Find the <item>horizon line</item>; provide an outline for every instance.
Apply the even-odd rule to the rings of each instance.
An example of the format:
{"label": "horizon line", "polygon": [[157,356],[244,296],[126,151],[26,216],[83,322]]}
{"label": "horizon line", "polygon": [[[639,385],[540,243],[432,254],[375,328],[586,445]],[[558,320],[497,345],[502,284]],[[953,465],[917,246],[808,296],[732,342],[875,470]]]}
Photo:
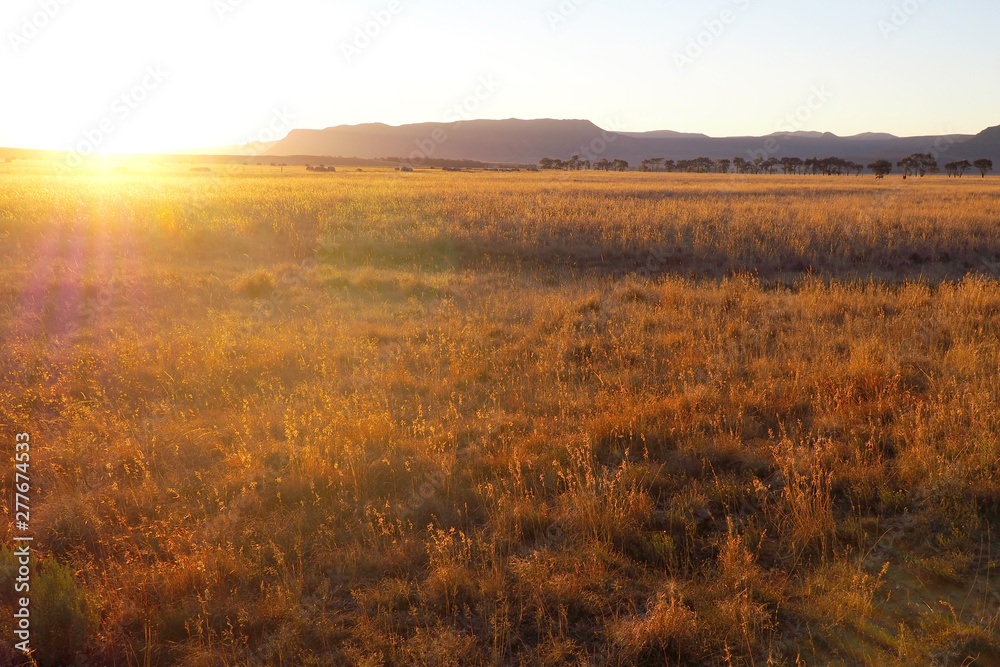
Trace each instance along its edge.
{"label": "horizon line", "polygon": [[[935,137],[974,137],[997,126],[988,126],[976,132],[956,132],[900,135],[885,131],[871,130],[854,134],[839,134],[826,130],[816,130],[802,129],[789,132],[780,130],[765,134],[743,134],[713,135],[704,133],[664,128],[649,130],[611,130],[590,119],[582,118],[558,118],[548,117],[530,118],[509,117],[505,118],[482,118],[451,121],[424,121],[394,124],[380,121],[369,121],[358,123],[344,123],[323,127],[298,127],[291,130],[284,136],[273,141],[220,144],[209,146],[186,146],[169,149],[132,150],[128,151],[94,151],[93,155],[182,155],[201,150],[216,151],[222,148],[249,146],[255,144],[276,144],[297,131],[320,132],[334,129],[379,126],[396,129],[421,125],[431,125],[450,126],[486,122],[535,122],[588,123],[605,132],[622,135],[644,135],[668,132],[688,137],[718,140],[735,139],[748,139],[812,135],[844,139],[850,139],[872,135],[881,135],[894,139],[917,139]],[[0,147],[4,150],[19,150],[73,152],[64,148],[52,148],[8,145]]]}

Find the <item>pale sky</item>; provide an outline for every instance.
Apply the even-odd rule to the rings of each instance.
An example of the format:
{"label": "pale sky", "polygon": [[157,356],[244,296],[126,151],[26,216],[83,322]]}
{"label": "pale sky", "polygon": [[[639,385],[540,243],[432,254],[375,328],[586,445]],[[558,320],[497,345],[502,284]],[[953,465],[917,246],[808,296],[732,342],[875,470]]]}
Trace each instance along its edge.
{"label": "pale sky", "polygon": [[[1000,123],[1000,2],[993,0],[545,0],[170,0],[4,0],[0,13],[0,146],[69,149],[89,139],[102,151],[150,151],[215,146],[283,136],[288,130],[370,122],[396,124],[476,118],[587,118],[609,129],[628,131],[668,129],[720,136],[765,134],[788,129],[787,115],[800,112],[793,129],[830,131],[843,136],[873,130],[903,135],[977,132]],[[366,26],[373,37],[357,39]]]}

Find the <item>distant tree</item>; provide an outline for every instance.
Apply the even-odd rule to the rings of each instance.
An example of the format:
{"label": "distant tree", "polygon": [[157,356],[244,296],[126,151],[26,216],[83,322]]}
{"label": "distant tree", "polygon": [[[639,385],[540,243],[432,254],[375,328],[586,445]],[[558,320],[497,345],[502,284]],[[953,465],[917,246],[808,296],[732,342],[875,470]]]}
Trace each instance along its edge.
{"label": "distant tree", "polygon": [[716,169],[716,165],[715,161],[707,157],[699,157],[691,161],[691,170],[696,173],[713,173]]}
{"label": "distant tree", "polygon": [[651,171],[655,172],[660,171],[662,166],[665,161],[665,158],[650,158],[642,161],[641,166],[643,171]]}
{"label": "distant tree", "polygon": [[733,157],[733,164],[738,174],[744,174],[748,173],[750,165],[745,158],[739,157]]}
{"label": "distant tree", "polygon": [[877,179],[881,179],[892,172],[893,166],[890,161],[884,159],[880,159],[868,165],[868,168],[873,171]]}
{"label": "distant tree", "polygon": [[714,170],[714,162],[707,158],[700,157],[692,160],[679,160],[676,165],[677,171],[688,173],[705,173]]}
{"label": "distant tree", "polygon": [[554,158],[545,157],[540,160],[539,165],[540,169],[547,170],[554,169]]}
{"label": "distant tree", "polygon": [[973,165],[967,160],[960,161],[956,161],[945,164],[945,170],[949,177],[955,176],[960,178],[967,172],[972,169]]}
{"label": "distant tree", "polygon": [[918,172],[921,177],[928,173],[934,174],[939,172],[938,164],[935,158],[930,154],[919,154],[919,167]]}
{"label": "distant tree", "polygon": [[775,157],[771,157],[763,161],[761,165],[762,170],[768,174],[773,175],[781,162]]}
{"label": "distant tree", "polygon": [[580,162],[580,169],[586,170],[590,170],[591,168],[591,162],[589,159],[585,159]]}
{"label": "distant tree", "polygon": [[601,171],[606,171],[610,168],[611,164],[606,158],[603,158],[595,163],[593,169]]}
{"label": "distant tree", "polygon": [[579,169],[579,163],[580,159],[578,155],[573,155],[566,164],[568,170],[572,170],[574,171]]}
{"label": "distant tree", "polygon": [[915,164],[912,158],[908,157],[899,161],[897,165],[902,171],[904,180],[913,174],[915,170]]}
{"label": "distant tree", "polygon": [[841,158],[833,157],[825,158],[826,172],[831,175],[848,175],[854,171],[856,166],[853,162]]}
{"label": "distant tree", "polygon": [[977,159],[974,163],[975,168],[977,168],[982,173],[983,179],[990,172],[993,170],[993,164],[992,160],[988,159]]}
{"label": "distant tree", "polygon": [[904,180],[907,176],[916,175],[922,177],[929,173],[938,173],[938,165],[936,160],[932,154],[915,153],[901,160],[897,165],[903,170],[904,176]]}
{"label": "distant tree", "polygon": [[672,173],[677,170],[676,164],[674,160],[664,160],[663,166],[665,171]]}
{"label": "distant tree", "polygon": [[719,173],[725,174],[729,173],[731,165],[731,161],[728,159],[720,159],[716,161],[716,171]]}

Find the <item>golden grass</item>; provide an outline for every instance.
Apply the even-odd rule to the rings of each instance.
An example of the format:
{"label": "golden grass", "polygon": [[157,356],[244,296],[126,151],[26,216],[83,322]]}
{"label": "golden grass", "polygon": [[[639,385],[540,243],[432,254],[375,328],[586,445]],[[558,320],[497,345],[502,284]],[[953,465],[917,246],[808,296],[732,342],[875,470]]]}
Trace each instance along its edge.
{"label": "golden grass", "polygon": [[[0,171],[0,338],[0,426],[32,432],[36,546],[44,559],[68,565],[96,614],[77,650],[94,664],[616,664],[915,663],[999,659],[996,536],[1000,437],[1000,227],[997,179],[876,181],[872,179],[609,174],[278,173],[261,167],[213,177],[152,165],[125,175],[87,172],[65,177],[19,165]],[[0,602],[11,605],[5,577]]]}

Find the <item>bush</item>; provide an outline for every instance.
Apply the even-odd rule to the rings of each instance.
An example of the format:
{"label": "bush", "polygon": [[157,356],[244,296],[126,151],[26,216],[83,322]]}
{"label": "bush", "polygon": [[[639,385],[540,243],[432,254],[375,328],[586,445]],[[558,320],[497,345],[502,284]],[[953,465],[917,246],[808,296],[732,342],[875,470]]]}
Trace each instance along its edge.
{"label": "bush", "polygon": [[265,298],[269,296],[274,292],[275,286],[275,282],[273,277],[267,270],[257,270],[240,276],[236,281],[234,287],[235,291],[244,296],[252,298]]}
{"label": "bush", "polygon": [[39,665],[73,665],[77,656],[85,650],[92,629],[96,624],[97,618],[83,592],[77,585],[71,569],[50,558],[35,570],[31,585],[32,635],[31,642],[37,652],[35,657]]}

